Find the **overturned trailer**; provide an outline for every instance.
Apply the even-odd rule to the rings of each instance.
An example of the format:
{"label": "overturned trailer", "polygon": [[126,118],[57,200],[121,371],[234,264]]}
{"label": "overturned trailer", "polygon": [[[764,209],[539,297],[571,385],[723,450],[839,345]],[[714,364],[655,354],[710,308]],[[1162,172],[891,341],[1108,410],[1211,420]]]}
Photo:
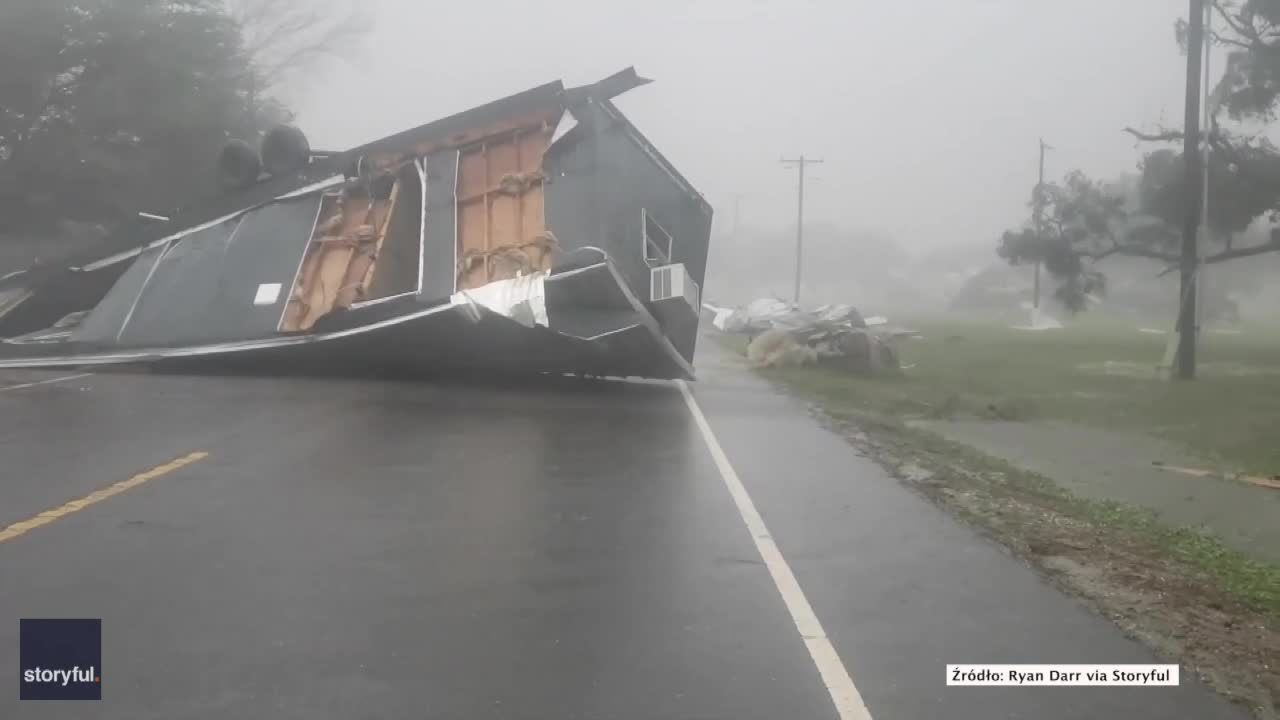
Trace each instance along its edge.
{"label": "overturned trailer", "polygon": [[342,153],[307,153],[292,167],[262,151],[269,174],[260,175],[257,154],[249,164],[251,179],[205,203],[167,216],[151,216],[119,229],[100,246],[57,263],[32,267],[0,279],[0,368],[141,365],[163,370],[279,374],[427,374],[464,371],[690,378],[713,211],[704,199],[614,106],[612,98],[647,81],[629,69],[587,87],[566,88],[558,81]]}

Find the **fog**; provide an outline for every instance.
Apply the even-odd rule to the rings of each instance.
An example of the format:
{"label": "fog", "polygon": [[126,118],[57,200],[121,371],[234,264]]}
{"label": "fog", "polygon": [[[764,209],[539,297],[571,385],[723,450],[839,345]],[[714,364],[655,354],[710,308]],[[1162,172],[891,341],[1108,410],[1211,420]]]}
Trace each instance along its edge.
{"label": "fog", "polygon": [[987,0],[872,3],[834,0],[652,0],[642,3],[565,0],[550,2],[423,3],[419,0],[372,0],[378,30],[351,58],[285,93],[316,147],[341,149],[554,79],[586,84],[629,65],[656,82],[623,95],[617,103],[716,206],[718,235],[732,225],[734,194],[740,193],[742,225],[782,229],[795,222],[795,172],[780,165],[779,156],[803,153],[825,159],[808,176],[807,217],[817,223],[884,234],[913,252],[955,244],[992,246],[1001,230],[1022,221],[1035,177],[1039,136],[1054,146],[1047,159],[1050,178],[1076,167],[1099,177],[1133,169],[1139,154],[1123,126],[1181,119],[1183,72],[1172,26],[1187,7],[1181,0]]}

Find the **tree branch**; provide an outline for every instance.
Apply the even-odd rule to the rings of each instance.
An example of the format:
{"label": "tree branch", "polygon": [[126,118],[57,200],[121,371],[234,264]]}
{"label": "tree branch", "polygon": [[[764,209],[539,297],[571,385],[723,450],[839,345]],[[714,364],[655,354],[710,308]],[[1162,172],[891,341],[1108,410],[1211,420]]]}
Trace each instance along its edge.
{"label": "tree branch", "polygon": [[1227,45],[1248,51],[1253,49],[1254,45],[1245,41],[1231,38],[1215,32],[1212,35],[1214,42],[1220,45]]}
{"label": "tree branch", "polygon": [[[351,42],[372,30],[371,17],[362,5],[351,0],[323,2],[323,9],[302,9],[273,0],[235,0],[232,4],[236,9],[235,15],[245,37],[244,51],[264,85],[264,90],[274,89],[287,75],[310,66],[324,58],[340,58],[351,50]],[[340,6],[346,6],[346,12],[337,11]]]}
{"label": "tree branch", "polygon": [[[1117,245],[1104,251],[1081,254],[1096,262],[1112,255],[1149,258],[1170,263],[1157,277],[1161,277],[1179,268],[1180,255],[1129,245]],[[1204,258],[1204,264],[1215,264],[1235,259],[1280,251],[1280,240],[1264,244],[1242,248],[1229,249]]]}
{"label": "tree branch", "polygon": [[1214,2],[1213,6],[1219,16],[1239,35],[1255,42],[1259,39],[1257,38],[1256,31],[1252,32],[1252,28],[1247,29],[1239,19],[1228,13],[1221,4]]}
{"label": "tree branch", "polygon": [[1142,257],[1170,262],[1178,261],[1178,256],[1145,247],[1115,243],[1111,248],[1103,251],[1083,254],[1096,262],[1112,255],[1121,255],[1135,257]]}
{"label": "tree branch", "polygon": [[1280,251],[1280,240],[1273,238],[1270,242],[1260,245],[1225,250],[1217,254],[1209,256],[1204,259],[1205,264],[1214,264],[1238,258],[1249,257],[1272,252]]}
{"label": "tree branch", "polygon": [[1123,131],[1142,141],[1169,142],[1184,140],[1184,133],[1181,131],[1169,130],[1164,130],[1157,133],[1149,133],[1143,132],[1131,127],[1124,127]]}

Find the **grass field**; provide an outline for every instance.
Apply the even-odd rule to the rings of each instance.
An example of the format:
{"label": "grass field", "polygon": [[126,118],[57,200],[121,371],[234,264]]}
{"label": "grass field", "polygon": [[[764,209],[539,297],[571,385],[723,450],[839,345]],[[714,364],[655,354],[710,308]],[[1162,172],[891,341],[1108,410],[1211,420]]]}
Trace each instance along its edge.
{"label": "grass field", "polygon": [[1173,382],[1157,379],[1156,370],[1165,352],[1166,336],[1140,333],[1135,325],[1088,317],[1060,330],[1029,332],[990,322],[957,317],[902,319],[903,324],[923,332],[925,338],[899,341],[901,360],[906,369],[900,377],[860,377],[808,368],[773,370],[766,372],[795,386],[825,396],[829,402],[896,417],[944,418],[970,416],[1016,420],[1052,418],[1141,431],[1181,445],[1199,457],[1240,471],[1269,475],[1280,474],[1280,443],[1276,439],[1276,425],[1280,418],[1280,327],[1242,327],[1239,334],[1206,333],[1201,356],[1201,378],[1193,382]]}

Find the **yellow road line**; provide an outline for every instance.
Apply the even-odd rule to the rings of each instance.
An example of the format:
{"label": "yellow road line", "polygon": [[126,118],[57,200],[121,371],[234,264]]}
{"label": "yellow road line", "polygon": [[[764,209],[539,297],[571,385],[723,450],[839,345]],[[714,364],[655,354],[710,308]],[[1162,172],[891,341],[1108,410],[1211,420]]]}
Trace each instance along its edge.
{"label": "yellow road line", "polygon": [[0,542],[4,542],[20,536],[34,529],[51,523],[65,516],[78,511],[143,484],[151,480],[171,473],[208,457],[208,452],[199,451],[151,469],[53,509],[49,510],[0,530]]}

